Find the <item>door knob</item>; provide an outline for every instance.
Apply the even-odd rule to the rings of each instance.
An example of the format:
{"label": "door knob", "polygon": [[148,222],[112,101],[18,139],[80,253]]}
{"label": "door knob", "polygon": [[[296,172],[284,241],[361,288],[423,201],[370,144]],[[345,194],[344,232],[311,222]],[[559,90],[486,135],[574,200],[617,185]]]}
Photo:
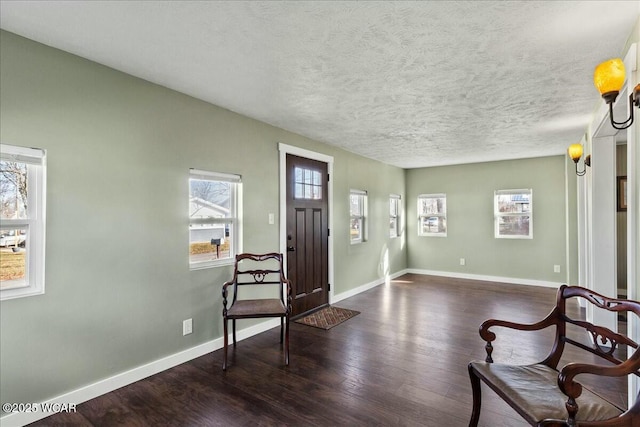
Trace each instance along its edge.
{"label": "door knob", "polygon": [[288,248],[287,246],[287,251],[289,252],[293,252],[295,251],[295,247],[291,246],[289,246]]}

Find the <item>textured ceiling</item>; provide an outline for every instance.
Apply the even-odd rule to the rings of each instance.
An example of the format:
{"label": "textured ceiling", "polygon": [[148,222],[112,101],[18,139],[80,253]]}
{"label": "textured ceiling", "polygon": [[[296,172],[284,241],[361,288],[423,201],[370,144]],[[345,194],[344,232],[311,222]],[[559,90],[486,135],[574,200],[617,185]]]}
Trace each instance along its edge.
{"label": "textured ceiling", "polygon": [[306,2],[106,1],[0,1],[0,28],[10,31],[268,123],[388,164],[409,168],[561,154],[569,144],[580,141],[599,98],[592,84],[592,68],[603,60],[620,56],[640,11],[640,1],[560,1]]}

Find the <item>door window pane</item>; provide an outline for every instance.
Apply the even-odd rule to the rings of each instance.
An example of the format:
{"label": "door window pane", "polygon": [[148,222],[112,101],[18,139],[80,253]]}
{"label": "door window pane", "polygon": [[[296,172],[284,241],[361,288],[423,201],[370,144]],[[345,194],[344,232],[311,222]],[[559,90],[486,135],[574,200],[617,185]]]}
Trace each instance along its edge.
{"label": "door window pane", "polygon": [[308,169],[300,167],[294,167],[294,198],[297,199],[318,200],[322,200],[322,185],[321,172],[316,170]]}

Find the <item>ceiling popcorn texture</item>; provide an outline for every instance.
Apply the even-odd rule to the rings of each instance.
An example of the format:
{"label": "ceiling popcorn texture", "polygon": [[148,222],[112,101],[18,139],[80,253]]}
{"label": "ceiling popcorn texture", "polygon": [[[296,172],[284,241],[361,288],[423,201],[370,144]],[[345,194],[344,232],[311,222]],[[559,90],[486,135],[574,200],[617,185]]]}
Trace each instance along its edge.
{"label": "ceiling popcorn texture", "polygon": [[44,2],[4,1],[0,3],[1,28],[262,121],[366,157],[404,168],[413,168],[563,154],[569,145],[581,140],[592,114],[601,101],[592,81],[594,67],[603,60],[620,56],[640,11],[640,1],[560,1],[288,2],[95,1],[77,2],[51,1]]}

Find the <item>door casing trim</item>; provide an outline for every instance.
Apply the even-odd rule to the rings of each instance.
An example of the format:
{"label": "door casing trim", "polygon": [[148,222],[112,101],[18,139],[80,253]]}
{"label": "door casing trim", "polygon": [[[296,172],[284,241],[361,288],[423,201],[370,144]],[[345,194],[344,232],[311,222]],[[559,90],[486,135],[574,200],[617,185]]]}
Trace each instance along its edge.
{"label": "door casing trim", "polygon": [[[333,171],[334,157],[328,155],[289,145],[282,143],[278,143],[279,155],[279,198],[280,202],[279,207],[279,251],[286,255],[286,155],[291,154],[297,156],[327,163],[327,172],[330,178],[328,184],[328,224],[330,232],[328,238],[328,278],[330,286],[328,293],[328,301],[330,305],[333,302],[335,289],[334,274],[333,237],[335,233],[333,226]],[[286,262],[286,256],[284,258],[286,272],[287,267]]]}

